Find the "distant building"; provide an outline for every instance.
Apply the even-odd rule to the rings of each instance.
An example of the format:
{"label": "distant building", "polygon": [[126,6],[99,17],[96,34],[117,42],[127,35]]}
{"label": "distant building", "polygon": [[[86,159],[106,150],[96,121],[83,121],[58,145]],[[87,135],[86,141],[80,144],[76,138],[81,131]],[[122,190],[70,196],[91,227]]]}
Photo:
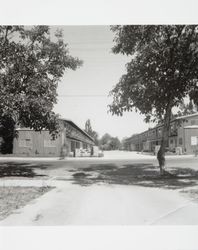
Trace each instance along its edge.
{"label": "distant building", "polygon": [[13,154],[17,155],[26,156],[81,156],[81,153],[87,154],[87,157],[91,152],[92,148],[94,144],[94,139],[90,136],[83,130],[78,127],[73,121],[65,119],[59,119],[61,130],[58,135],[56,139],[53,140],[48,130],[43,130],[40,132],[35,131],[31,129],[25,128],[18,128],[18,137],[14,139],[13,146]]}
{"label": "distant building", "polygon": [[[170,126],[169,136],[167,146],[167,150],[175,152],[178,147],[181,148],[182,153],[190,154],[194,153],[194,151],[198,149],[198,113],[193,114],[176,118],[171,121]],[[162,137],[162,133],[163,125],[158,125],[158,126],[143,132],[139,134],[134,135],[129,138],[125,139],[124,146],[125,150],[134,151],[141,151],[154,152],[156,145],[160,145]]]}

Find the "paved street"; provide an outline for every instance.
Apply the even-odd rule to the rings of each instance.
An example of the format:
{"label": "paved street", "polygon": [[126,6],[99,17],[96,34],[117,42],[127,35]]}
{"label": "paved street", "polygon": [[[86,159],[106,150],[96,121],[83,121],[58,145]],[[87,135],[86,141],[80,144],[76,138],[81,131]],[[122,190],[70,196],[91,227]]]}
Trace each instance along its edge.
{"label": "paved street", "polygon": [[9,172],[9,176],[0,179],[0,186],[54,186],[56,188],[31,202],[24,207],[17,210],[12,214],[0,223],[0,225],[147,225],[154,224],[165,225],[198,224],[198,158],[191,156],[167,156],[167,166],[172,174],[177,174],[177,178],[172,177],[164,179],[160,179],[155,156],[137,154],[133,152],[107,152],[104,158],[94,159],[67,159],[62,161],[53,159],[38,159],[33,161],[26,159],[22,161],[14,159],[1,159],[0,164],[6,168],[10,163],[12,168],[16,168],[18,172]]}

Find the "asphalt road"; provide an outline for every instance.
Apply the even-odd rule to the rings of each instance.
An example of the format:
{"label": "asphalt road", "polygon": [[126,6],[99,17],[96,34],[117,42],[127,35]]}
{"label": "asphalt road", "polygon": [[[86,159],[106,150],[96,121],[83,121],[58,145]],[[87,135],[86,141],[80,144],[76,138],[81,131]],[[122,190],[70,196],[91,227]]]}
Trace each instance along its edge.
{"label": "asphalt road", "polygon": [[63,160],[47,159],[27,160],[5,159],[0,162],[1,170],[4,165],[4,170],[8,167],[17,170],[16,172],[10,170],[7,176],[1,178],[0,185],[4,181],[4,185],[27,185],[52,185],[57,187],[24,207],[18,210],[0,223],[0,225],[152,225],[198,225],[198,158],[191,156],[173,156],[167,157],[167,167],[172,174],[166,178],[160,178],[156,160],[154,156],[142,155],[129,152],[110,152],[102,159],[73,159]]}

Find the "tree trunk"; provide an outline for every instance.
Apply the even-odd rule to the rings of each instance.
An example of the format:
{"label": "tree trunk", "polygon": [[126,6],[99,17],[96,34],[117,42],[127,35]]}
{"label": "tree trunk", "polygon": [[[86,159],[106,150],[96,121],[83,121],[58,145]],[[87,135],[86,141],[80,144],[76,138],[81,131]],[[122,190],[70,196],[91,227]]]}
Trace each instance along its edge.
{"label": "tree trunk", "polygon": [[162,139],[160,148],[158,152],[157,157],[159,164],[160,171],[160,175],[164,175],[165,173],[165,155],[166,141]]}
{"label": "tree trunk", "polygon": [[160,173],[161,175],[165,175],[166,171],[165,170],[165,154],[166,146],[168,141],[169,135],[170,122],[171,116],[171,110],[172,108],[171,103],[169,103],[166,109],[164,120],[163,128],[162,132],[162,136],[160,148],[157,154],[157,158],[159,163]]}
{"label": "tree trunk", "polygon": [[1,136],[3,140],[0,149],[0,153],[5,154],[12,154],[13,152],[13,140],[15,136],[15,123],[12,118],[7,117],[3,117],[2,119],[1,117],[1,123],[0,134],[0,138]]}

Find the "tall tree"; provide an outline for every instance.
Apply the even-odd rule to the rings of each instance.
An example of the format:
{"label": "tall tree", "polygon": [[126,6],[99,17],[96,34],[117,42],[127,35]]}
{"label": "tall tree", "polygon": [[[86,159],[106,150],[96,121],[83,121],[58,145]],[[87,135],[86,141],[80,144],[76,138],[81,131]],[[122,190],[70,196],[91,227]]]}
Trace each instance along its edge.
{"label": "tall tree", "polygon": [[171,115],[172,107],[179,107],[186,97],[198,104],[198,26],[192,25],[129,25],[123,26],[114,26],[111,28],[115,35],[115,45],[113,48],[113,53],[121,53],[130,56],[131,61],[126,66],[127,73],[123,75],[118,83],[111,92],[113,96],[113,101],[110,106],[110,110],[113,114],[122,115],[124,111],[139,110],[141,114],[144,114],[147,122],[151,120],[158,121],[162,121],[164,125],[162,135],[161,146],[157,156],[159,163],[161,175],[165,173],[165,149],[168,139]]}
{"label": "tall tree", "polygon": [[85,123],[85,132],[86,132],[91,136],[92,136],[92,132],[93,132],[90,120],[89,118]]}
{"label": "tall tree", "polygon": [[109,150],[109,144],[111,140],[111,135],[110,135],[107,133],[106,133],[100,138],[99,142],[100,148],[103,150]]}
{"label": "tall tree", "polygon": [[68,46],[64,41],[62,32],[57,30],[55,34],[50,34],[50,27],[46,26],[36,26],[32,27],[16,26],[0,26],[0,114],[0,133],[4,140],[4,144],[8,146],[5,151],[9,153],[13,150],[11,144],[13,138],[15,126],[19,124],[33,129],[39,131],[44,128],[49,130],[51,134],[55,135],[58,129],[57,116],[52,110],[57,98],[57,86],[66,69],[70,69],[74,70],[83,63],[80,60],[71,56],[68,50]]}
{"label": "tall tree", "polygon": [[91,122],[90,119],[88,119],[85,124],[85,132],[88,134],[94,139],[95,145],[98,145],[98,133],[96,131],[92,130]]}
{"label": "tall tree", "polygon": [[103,135],[99,141],[100,148],[103,150],[116,150],[121,148],[121,144],[119,139],[117,138],[119,137],[113,137],[107,133]]}
{"label": "tall tree", "polygon": [[121,148],[121,144],[119,139],[117,138],[119,137],[111,137],[109,144],[109,149],[112,150],[117,150]]}
{"label": "tall tree", "polygon": [[96,146],[98,146],[99,142],[99,138],[97,137],[99,137],[97,132],[96,131],[92,131],[92,137],[94,140]]}

